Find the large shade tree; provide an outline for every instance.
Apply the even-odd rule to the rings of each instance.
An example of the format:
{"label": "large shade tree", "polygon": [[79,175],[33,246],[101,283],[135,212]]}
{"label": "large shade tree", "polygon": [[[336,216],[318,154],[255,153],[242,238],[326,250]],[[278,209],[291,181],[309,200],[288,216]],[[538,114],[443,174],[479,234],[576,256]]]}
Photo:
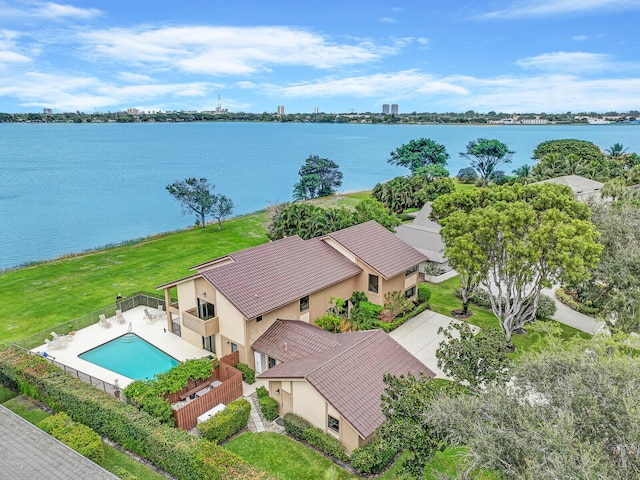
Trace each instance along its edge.
{"label": "large shade tree", "polygon": [[469,141],[466,147],[466,151],[459,155],[470,160],[470,164],[478,173],[483,182],[483,186],[487,185],[497,171],[497,167],[503,163],[510,163],[512,155],[516,152],[510,150],[504,143],[496,139],[477,138],[479,139]]}
{"label": "large shade tree", "polygon": [[[608,340],[601,342],[555,344],[541,352],[526,353],[511,369],[511,380],[509,384],[488,389],[475,395],[436,395],[427,405],[416,405],[423,410],[412,413],[431,435],[450,445],[465,447],[468,472],[478,469],[498,472],[499,478],[548,480],[569,479],[625,480],[640,477],[640,456],[637,451],[640,434],[640,419],[637,400],[640,395],[640,361],[636,355],[626,353],[629,339],[613,345]],[[461,472],[457,478],[470,478]]]}
{"label": "large shade tree", "polygon": [[568,187],[552,184],[522,186],[522,184],[450,194],[440,197],[432,205],[432,218],[442,225],[441,234],[446,245],[445,252],[451,266],[459,272],[463,272],[462,278],[477,278],[480,286],[488,292],[494,313],[499,320],[509,345],[513,334],[518,331],[527,323],[534,320],[542,288],[569,281],[573,282],[588,278],[591,270],[597,263],[602,247],[598,242],[598,234],[590,221],[588,207],[576,201]]}
{"label": "large shade tree", "polygon": [[342,185],[342,181],[343,175],[339,168],[338,164],[332,160],[314,155],[310,155],[300,169],[299,174],[300,180],[294,186],[294,200],[305,200],[330,195],[334,193],[336,188]]}
{"label": "large shade tree", "polygon": [[184,180],[176,181],[165,187],[169,194],[181,204],[184,214],[195,212],[198,226],[204,227],[206,223],[206,216],[210,214],[216,202],[217,196],[212,192],[216,185],[210,184],[207,178],[198,178],[192,177]]}
{"label": "large shade tree", "polygon": [[449,157],[445,146],[427,138],[419,138],[402,145],[390,153],[390,156],[387,162],[392,165],[403,166],[410,169],[413,174],[422,167],[433,164],[444,167]]}

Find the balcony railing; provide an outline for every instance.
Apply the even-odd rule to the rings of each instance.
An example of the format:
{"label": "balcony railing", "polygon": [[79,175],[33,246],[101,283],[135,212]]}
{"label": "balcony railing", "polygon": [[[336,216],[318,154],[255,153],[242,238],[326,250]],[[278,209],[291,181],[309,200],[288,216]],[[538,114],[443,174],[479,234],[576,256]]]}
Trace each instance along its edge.
{"label": "balcony railing", "polygon": [[196,308],[183,312],[183,326],[199,334],[204,337],[207,337],[219,333],[219,320],[218,316],[205,320],[198,318]]}

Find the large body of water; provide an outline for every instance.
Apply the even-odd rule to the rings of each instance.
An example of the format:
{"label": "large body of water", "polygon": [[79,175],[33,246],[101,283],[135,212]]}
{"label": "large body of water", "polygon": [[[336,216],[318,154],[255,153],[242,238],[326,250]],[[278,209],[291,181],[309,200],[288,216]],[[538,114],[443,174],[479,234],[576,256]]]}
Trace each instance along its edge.
{"label": "large body of water", "polygon": [[298,170],[310,154],[335,160],[344,174],[342,191],[369,189],[377,183],[408,172],[403,168],[388,165],[386,161],[391,151],[413,139],[426,137],[445,145],[451,156],[447,167],[453,176],[469,162],[460,156],[468,141],[481,137],[498,139],[516,151],[512,164],[503,167],[508,173],[522,164],[532,164],[530,157],[536,145],[545,140],[571,138],[592,141],[603,149],[620,142],[632,152],[640,152],[640,127],[628,125],[572,126],[477,126],[242,123],[122,124],[34,124],[3,123],[0,127],[0,269],[187,227],[194,224],[195,215],[182,216],[179,204],[164,190],[167,184],[189,177],[206,177],[216,185],[216,192],[230,196],[237,206],[234,213],[241,214],[260,210],[271,204],[290,200]]}

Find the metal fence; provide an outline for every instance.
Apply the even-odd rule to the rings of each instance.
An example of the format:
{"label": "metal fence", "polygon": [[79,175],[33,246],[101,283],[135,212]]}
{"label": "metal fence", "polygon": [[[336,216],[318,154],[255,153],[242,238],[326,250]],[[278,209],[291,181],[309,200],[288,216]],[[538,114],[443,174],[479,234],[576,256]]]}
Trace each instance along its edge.
{"label": "metal fence", "polygon": [[138,294],[122,300],[116,303],[72,320],[57,325],[37,333],[18,341],[12,342],[15,345],[28,350],[32,349],[44,344],[46,339],[50,337],[52,330],[60,335],[67,334],[81,329],[96,323],[100,321],[100,315],[104,314],[107,318],[115,316],[116,310],[128,311],[140,305],[157,309],[161,305],[166,308],[164,300],[143,294]]}

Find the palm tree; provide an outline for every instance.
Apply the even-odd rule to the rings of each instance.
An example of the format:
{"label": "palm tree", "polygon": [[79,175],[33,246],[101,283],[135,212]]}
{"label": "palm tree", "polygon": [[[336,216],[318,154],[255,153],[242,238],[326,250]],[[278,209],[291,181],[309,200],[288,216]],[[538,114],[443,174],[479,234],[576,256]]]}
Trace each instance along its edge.
{"label": "palm tree", "polygon": [[527,184],[533,182],[532,173],[532,167],[527,164],[525,164],[511,172],[516,176],[518,181],[523,184]]}
{"label": "palm tree", "polygon": [[624,147],[622,143],[614,143],[612,146],[605,150],[608,158],[614,160],[622,160],[629,153],[626,153],[628,149]]}

